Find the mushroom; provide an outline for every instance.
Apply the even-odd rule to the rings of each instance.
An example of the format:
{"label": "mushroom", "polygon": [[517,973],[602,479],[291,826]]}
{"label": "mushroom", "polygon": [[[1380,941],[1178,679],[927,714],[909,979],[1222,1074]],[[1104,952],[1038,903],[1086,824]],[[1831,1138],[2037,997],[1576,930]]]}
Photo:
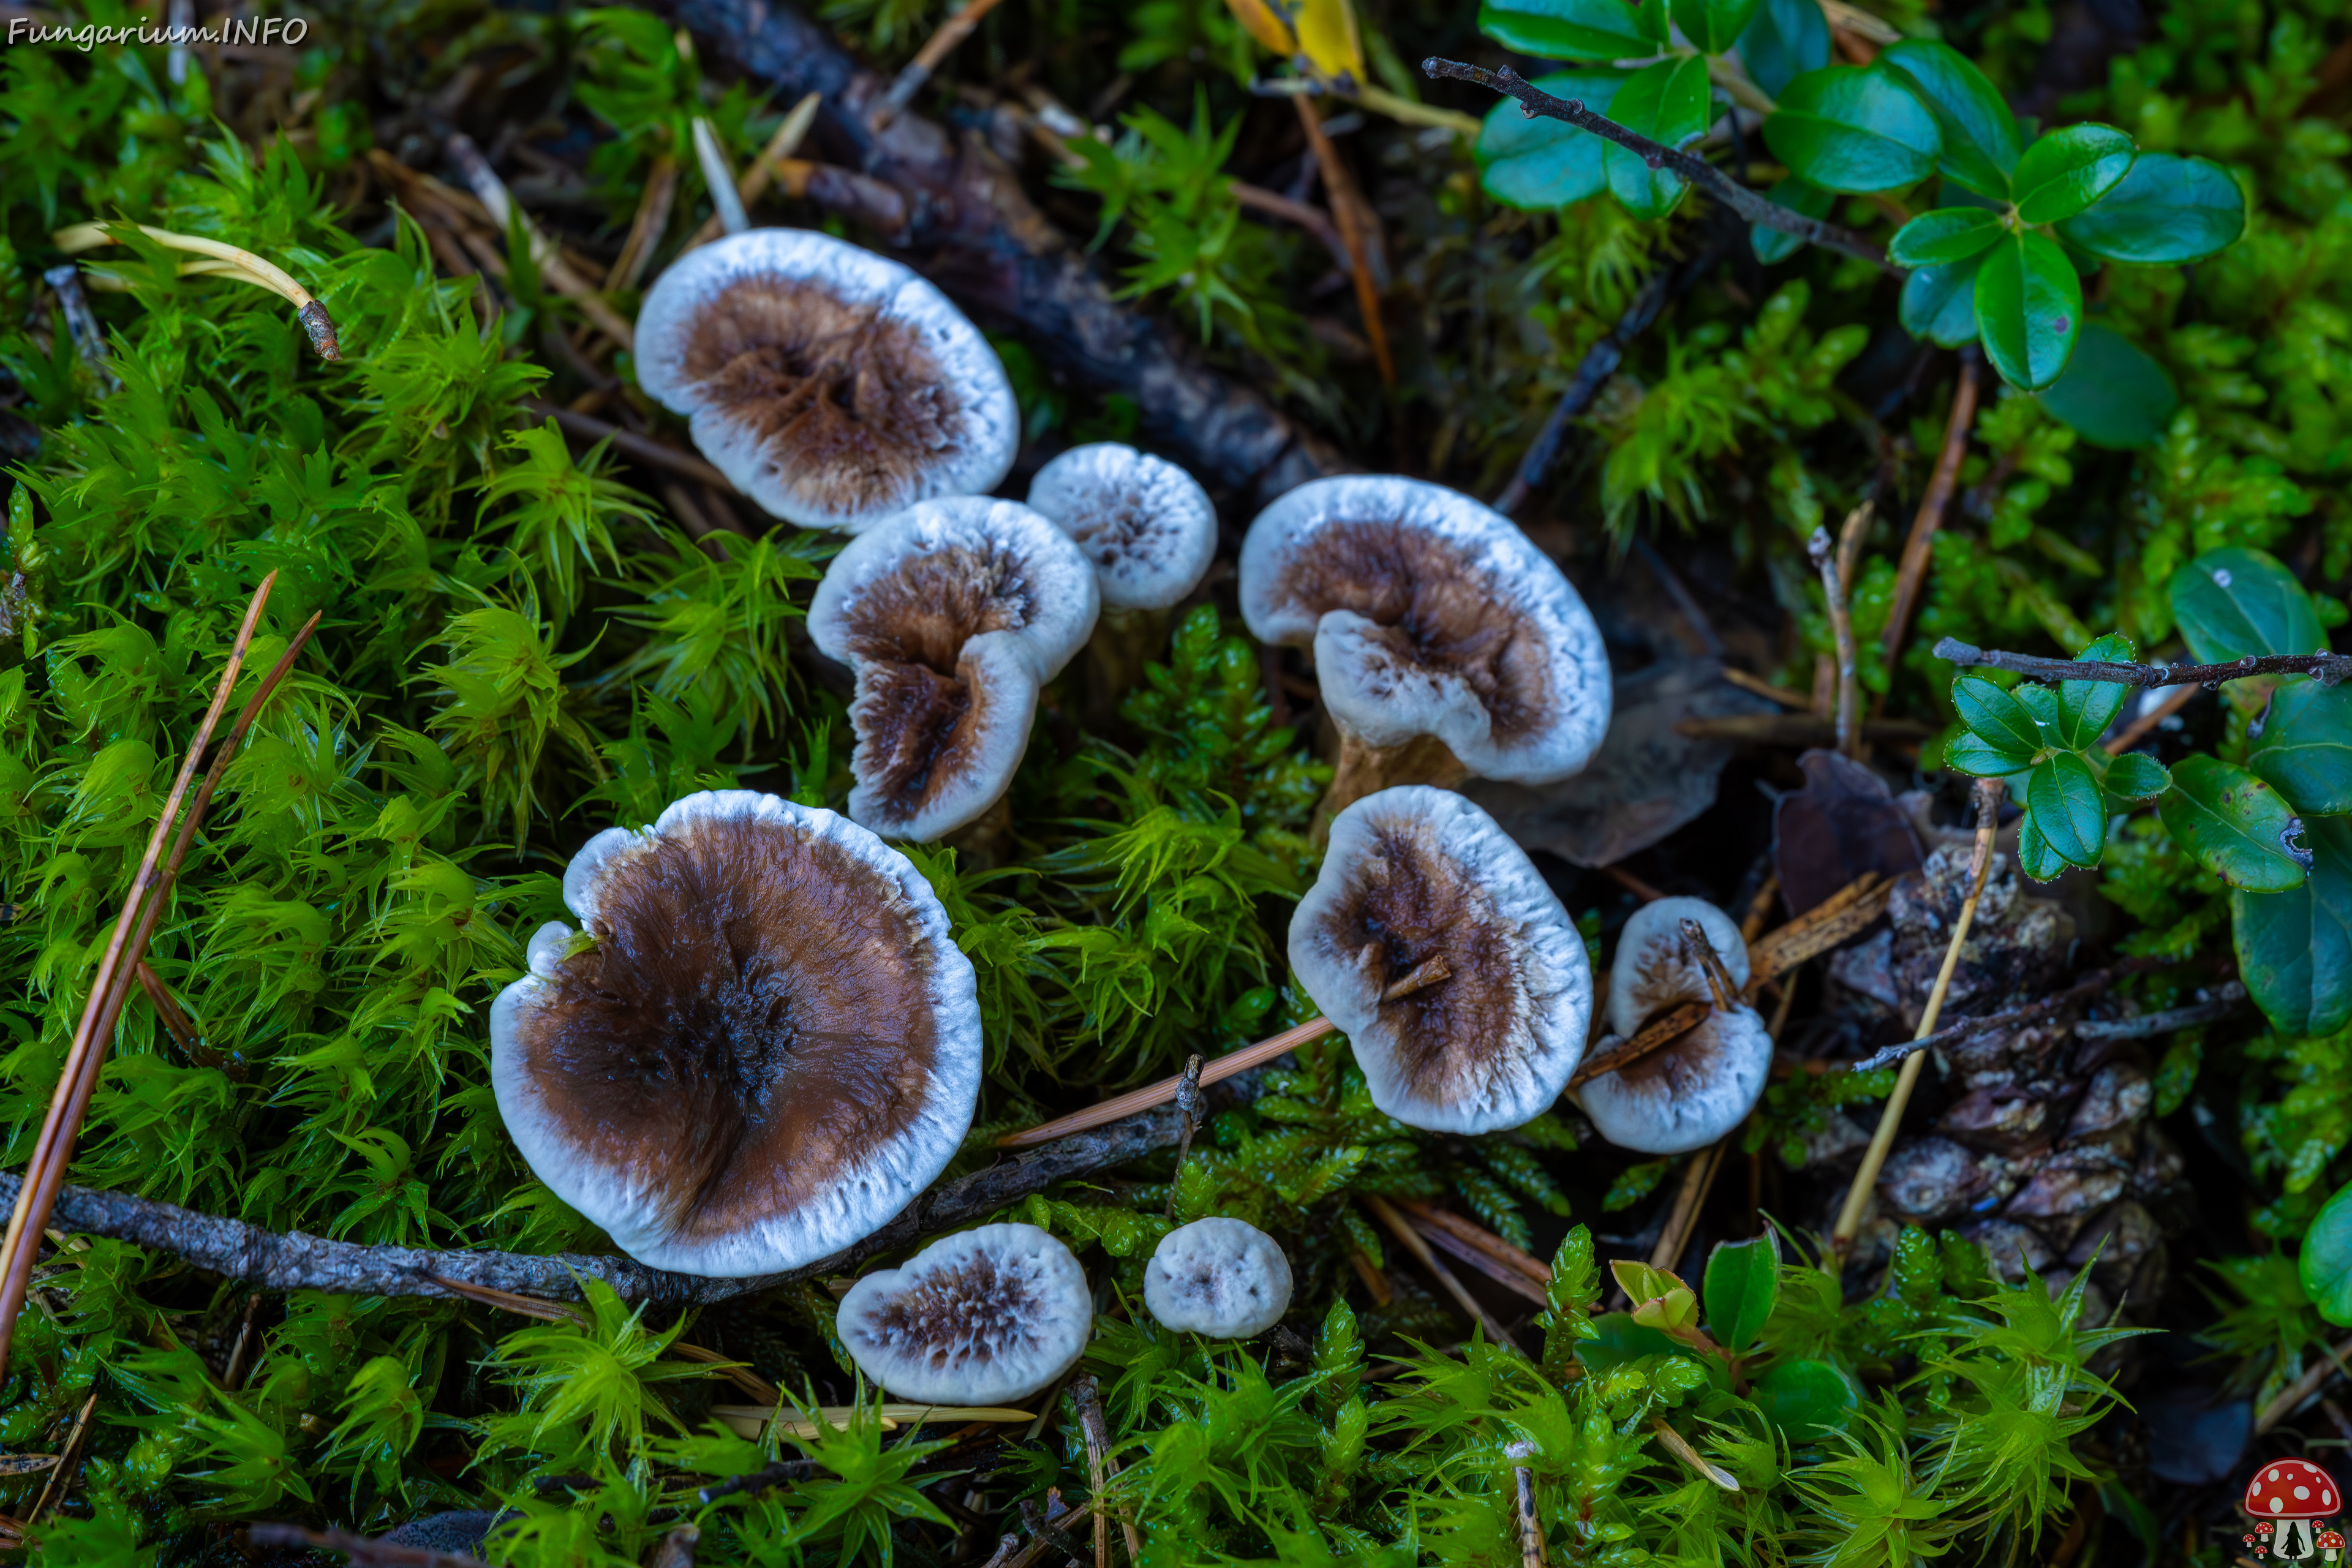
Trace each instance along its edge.
{"label": "mushroom", "polygon": [[1262,641],[1312,647],[1322,698],[1341,738],[1339,767],[1325,800],[1324,816],[1391,784],[1457,783],[1469,776],[1529,784],[1554,782],[1579,772],[1601,742],[1611,712],[1611,674],[1594,620],[1558,567],[1507,519],[1466,497],[1434,484],[1397,477],[1352,476],[1309,481],[1274,501],[1252,524],[1240,554],[1240,604],[1250,631]]}
{"label": "mushroom", "polygon": [[1175,1228],[1160,1241],[1144,1272],[1145,1304],[1155,1319],[1168,1328],[1223,1339],[1249,1339],[1265,1332],[1280,1321],[1291,1300],[1294,1279],[1286,1256],[1275,1240],[1245,1221],[1213,1216]]}
{"label": "mushroom", "polygon": [[839,1302],[835,1324],[843,1343],[862,1373],[884,1388],[910,1401],[955,1405],[996,1405],[1031,1395],[1051,1385],[1075,1364],[1085,1349],[1092,1327],[1093,1305],[1085,1273],[1067,1247],[1042,1228],[1024,1223],[990,1224],[943,1237],[919,1251],[899,1268],[873,1271],[857,1280]]}
{"label": "mushroom", "polygon": [[855,539],[833,559],[812,601],[807,627],[819,649],[855,667],[852,818],[887,837],[929,841],[979,817],[1002,797],[1025,750],[1038,691],[1084,644],[1097,619],[1098,600],[1095,572],[1072,541],[1038,513],[1018,503],[978,496],[922,501]]}
{"label": "mushroom", "polygon": [[2327,1519],[2339,1511],[2341,1500],[2327,1471],[2307,1460],[2285,1458],[2270,1461],[2256,1472],[2243,1497],[2245,1512],[2278,1523],[2273,1550],[2281,1559],[2300,1560],[2315,1557],[2319,1550],[2314,1521]]}
{"label": "mushroom", "polygon": [[549,921],[528,942],[528,973],[499,994],[490,1012],[492,1087],[508,1131],[532,1173],[641,1263],[691,1274],[738,1277],[789,1269],[826,1258],[881,1227],[933,1182],[961,1144],[975,1110],[983,1048],[974,975],[929,885],[907,858],[844,817],[751,791],[687,795],[642,832],[615,827],[592,837],[565,868],[562,896],[583,929]]}
{"label": "mushroom", "polygon": [[1749,971],[1745,942],[1728,915],[1701,900],[1658,899],[1628,920],[1612,965],[1609,1013],[1613,1031],[1630,1037],[1646,1022],[1685,1003],[1707,1004],[1706,1017],[1682,1036],[1619,1069],[1594,1077],[1579,1090],[1582,1108],[1604,1138],[1622,1148],[1654,1154],[1679,1153],[1714,1142],[1736,1126],[1759,1100],[1769,1076],[1773,1044],[1761,1016],[1739,999]]}
{"label": "mushroom", "polygon": [[1181,468],[1119,443],[1097,443],[1073,447],[1043,467],[1032,481],[1027,503],[1070,535],[1095,566],[1105,607],[1122,610],[1165,609],[1178,603],[1197,585],[1213,559],[1216,542],[1216,513],[1203,489]]}
{"label": "mushroom", "polygon": [[818,232],[766,227],[728,237],[691,251],[663,273],[647,294],[635,328],[635,373],[644,390],[674,412],[688,416],[695,446],[748,497],[773,515],[808,527],[858,531],[925,498],[987,492],[1008,472],[1020,440],[1017,405],[1003,366],[983,337],[939,289],[902,265]]}
{"label": "mushroom", "polygon": [[1525,855],[1484,811],[1456,794],[1429,786],[1398,786],[1364,797],[1337,815],[1318,880],[1297,905],[1289,929],[1288,955],[1298,983],[1349,1037],[1376,1107],[1407,1125],[1440,1131],[1482,1133],[1522,1125],[1552,1106],[1580,1060],[1591,1010],[1592,984],[1584,945],[1559,900]]}

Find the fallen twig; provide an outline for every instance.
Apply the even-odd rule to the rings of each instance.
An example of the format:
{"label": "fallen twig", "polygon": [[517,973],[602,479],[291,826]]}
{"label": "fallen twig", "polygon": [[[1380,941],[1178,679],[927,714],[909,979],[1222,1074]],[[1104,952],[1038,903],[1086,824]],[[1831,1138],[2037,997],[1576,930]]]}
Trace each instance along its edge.
{"label": "fallen twig", "polygon": [[1846,518],[1840,542],[1834,542],[1826,528],[1817,528],[1809,543],[1809,553],[1822,578],[1835,645],[1838,671],[1835,735],[1837,751],[1849,757],[1859,757],[1862,741],[1856,723],[1859,710],[1857,654],[1848,599],[1849,586],[1840,563],[1847,554],[1842,540],[1854,538],[1867,524],[1874,504],[1867,500]]}
{"label": "fallen twig", "polygon": [[294,1524],[266,1523],[250,1526],[247,1536],[255,1546],[306,1547],[344,1553],[356,1568],[488,1568],[480,1559],[466,1554],[404,1545],[338,1530],[314,1531]]}
{"label": "fallen twig", "polygon": [[649,171],[631,226],[608,275],[608,283],[617,290],[635,289],[669,224],[679,183],[679,168],[676,158],[667,153],[656,157]]}
{"label": "fallen twig", "polygon": [[1292,100],[1318,165],[1330,210],[1349,257],[1350,275],[1359,308],[1383,386],[1394,386],[1395,370],[1381,310],[1381,293],[1372,270],[1372,236],[1367,222],[1378,222],[1322,126],[1318,110],[1306,96]]}
{"label": "fallen twig", "polygon": [[2215,988],[2210,999],[2196,1004],[2137,1016],[2113,1020],[2086,1020],[2076,1023],[2074,1032],[2078,1037],[2091,1039],[2142,1039],[2226,1017],[2238,1011],[2247,994],[2244,984],[2232,980]]}
{"label": "fallen twig", "polygon": [[1516,1348],[1517,1343],[1507,1328],[1473,1296],[1452,1271],[1434,1256],[1423,1237],[1384,1198],[1375,1194],[1359,1193],[1360,1199],[1464,1310],[1473,1322],[1484,1327],[1492,1343]]}
{"label": "fallen twig", "polygon": [[1685,1170],[1685,1178],[1649,1261],[1653,1268],[1674,1271],[1689,1240],[1690,1234],[1729,1150],[1729,1133],[1698,1152]]}
{"label": "fallen twig", "polygon": [[2203,689],[2190,684],[2175,690],[2157,706],[2135,719],[2116,735],[2105,742],[2104,749],[2109,756],[2119,755],[2134,748],[2166,720],[2179,711]]}
{"label": "fallen twig", "polygon": [[2012,1028],[2033,1023],[2105,989],[2127,975],[2166,966],[2174,961],[2164,958],[2142,957],[2088,973],[2065,990],[2032,1003],[1992,1014],[1964,1019],[1933,1033],[1895,1045],[1849,1065],[1844,1070],[1862,1072],[1893,1066],[1916,1055],[1997,1029]]}
{"label": "fallen twig", "polygon": [[2286,1418],[2343,1370],[2347,1357],[2352,1359],[2352,1339],[2348,1339],[2316,1359],[2304,1373],[2267,1403],[2256,1415],[2253,1429],[2255,1436],[2260,1436]]}
{"label": "fallen twig", "polygon": [[1932,545],[1954,492],[1978,405],[1981,352],[1970,342],[1959,351],[1959,368],[1943,442],[1937,463],[1906,542],[1887,622],[1881,637],[1885,664],[1892,670],[1901,648],[1932,554]]}
{"label": "fallen twig", "polygon": [[883,129],[912,102],[914,97],[945,60],[974,30],[1001,0],[967,0],[966,4],[950,15],[908,63],[900,69],[871,117],[876,130]]}
{"label": "fallen twig", "polygon": [[1234,181],[1229,188],[1238,205],[1244,208],[1283,219],[1308,231],[1324,246],[1337,267],[1346,271],[1353,260],[1332,219],[1320,209],[1246,182]]}
{"label": "fallen twig", "polygon": [[2095,680],[2148,689],[2186,685],[2211,688],[2228,680],[2263,674],[2302,674],[2331,687],[2352,674],[2352,656],[2328,652],[2248,657],[2220,664],[2166,666],[2117,662],[2068,660],[1980,648],[1948,637],[1936,644],[1935,657],[1960,666],[1990,668],[2015,672],[2039,681]]}

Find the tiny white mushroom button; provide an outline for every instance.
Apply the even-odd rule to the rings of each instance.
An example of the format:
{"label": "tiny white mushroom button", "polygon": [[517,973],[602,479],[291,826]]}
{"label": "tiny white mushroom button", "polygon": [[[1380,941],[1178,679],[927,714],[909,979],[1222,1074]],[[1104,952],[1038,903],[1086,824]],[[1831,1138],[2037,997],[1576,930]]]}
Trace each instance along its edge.
{"label": "tiny white mushroom button", "polygon": [[1144,1272],[1145,1304],[1155,1319],[1167,1328],[1224,1339],[1247,1339],[1267,1331],[1279,1321],[1290,1303],[1294,1279],[1286,1256],[1274,1239],[1243,1220],[1213,1216],[1176,1228],[1161,1239]]}
{"label": "tiny white mushroom button", "polygon": [[874,1271],[860,1279],[841,1300],[835,1323],[844,1344],[865,1376],[906,1400],[951,1405],[998,1405],[1027,1397],[1052,1385],[1078,1361],[1092,1331],[1093,1303],[1083,1270],[1066,1246],[1041,1228],[1024,1224],[995,1224],[951,1235],[927,1247],[898,1268]]}
{"label": "tiny white mushroom button", "polygon": [[1214,557],[1217,529],[1213,506],[1198,482],[1176,465],[1118,443],[1097,443],[1073,447],[1043,467],[1032,481],[1027,503],[1068,533],[1095,565],[1105,605],[1121,609],[1159,609],[1174,605],[1198,584]]}

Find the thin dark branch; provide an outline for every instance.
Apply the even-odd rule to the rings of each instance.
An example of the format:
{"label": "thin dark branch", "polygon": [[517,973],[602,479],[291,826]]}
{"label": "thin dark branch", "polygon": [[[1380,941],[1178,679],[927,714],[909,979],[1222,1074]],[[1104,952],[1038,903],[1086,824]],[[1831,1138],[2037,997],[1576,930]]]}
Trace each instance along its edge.
{"label": "thin dark branch", "polygon": [[478,1559],[470,1555],[405,1545],[337,1530],[313,1531],[293,1524],[264,1523],[251,1526],[247,1537],[255,1546],[306,1547],[344,1553],[356,1568],[488,1568]]}
{"label": "thin dark branch", "polygon": [[772,1463],[760,1470],[730,1479],[699,1489],[698,1495],[700,1502],[707,1505],[727,1496],[763,1491],[771,1488],[809,1479],[827,1468],[814,1459],[794,1458]]}
{"label": "thin dark branch", "polygon": [[2167,1034],[2181,1028],[2226,1017],[2238,1011],[2248,993],[2242,984],[2232,980],[2214,989],[2208,1000],[2189,1005],[2123,1019],[2083,1021],[2074,1026],[2077,1037],[2101,1039],[2139,1039]]}
{"label": "thin dark branch", "polygon": [[2352,675],[2352,656],[2325,652],[2299,655],[2248,656],[2238,660],[2217,664],[2166,666],[2060,659],[1981,648],[1946,637],[1934,648],[1936,658],[1965,667],[1992,668],[2015,672],[2041,681],[2088,679],[2149,689],[2186,685],[2217,688],[2223,681],[2261,674],[2302,674],[2313,677],[2324,686],[2332,686]]}
{"label": "thin dark branch", "polygon": [[1895,1044],[1850,1065],[1849,1071],[1863,1072],[1899,1065],[1905,1058],[1919,1051],[1939,1047],[1997,1029],[2012,1028],[2032,1023],[2098,993],[2128,975],[2170,965],[2172,959],[2144,957],[2128,960],[2116,965],[2090,972],[2067,989],[2029,1004],[1989,1015],[1962,1019],[1926,1037]]}
{"label": "thin dark branch", "polygon": [[1526,116],[1553,118],[1601,136],[1640,155],[1651,168],[1664,168],[1721,202],[1748,222],[1767,226],[1866,262],[1891,276],[1905,276],[1904,270],[1893,265],[1881,248],[1849,229],[1796,213],[1742,185],[1705,161],[1643,136],[1585,107],[1580,100],[1560,99],[1534,87],[1508,67],[1497,71],[1433,57],[1423,61],[1424,74],[1433,79],[1465,80],[1502,92],[1518,100]]}

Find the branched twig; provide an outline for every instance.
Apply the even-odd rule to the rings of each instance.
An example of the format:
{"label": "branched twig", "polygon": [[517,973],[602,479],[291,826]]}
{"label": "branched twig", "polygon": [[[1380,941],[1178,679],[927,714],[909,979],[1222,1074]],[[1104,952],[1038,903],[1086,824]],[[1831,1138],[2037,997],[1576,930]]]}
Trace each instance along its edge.
{"label": "branched twig", "polygon": [[2168,666],[2059,659],[1978,647],[1948,637],[1935,645],[1935,657],[1959,666],[1990,668],[2015,672],[2042,682],[2085,679],[2147,689],[2189,685],[2211,688],[2228,680],[2263,674],[2299,674],[2311,676],[2324,686],[2332,686],[2352,676],[2352,656],[2326,652],[2248,657],[2221,664]]}
{"label": "branched twig", "polygon": [[1802,216],[1741,185],[1705,161],[1643,136],[1585,107],[1580,100],[1560,99],[1534,87],[1507,66],[1497,71],[1432,57],[1422,61],[1424,74],[1434,79],[1471,81],[1517,99],[1527,117],[1551,117],[1604,138],[1641,156],[1649,167],[1668,169],[1686,183],[1699,187],[1748,222],[1767,226],[1866,262],[1891,276],[1904,276],[1876,246],[1850,229]]}
{"label": "branched twig", "polygon": [[2199,1003],[2138,1016],[2112,1020],[2089,1020],[2076,1023],[2074,1033],[2079,1037],[2089,1039],[2144,1039],[2229,1016],[2237,1011],[2248,994],[2243,984],[2233,980],[2215,988],[2210,999]]}
{"label": "branched twig", "polygon": [[1894,1045],[1850,1065],[1846,1070],[1861,1072],[1894,1066],[1911,1057],[1997,1029],[2019,1027],[2037,1021],[2105,989],[2126,976],[2168,965],[2172,960],[2150,957],[2132,959],[2114,966],[2090,972],[2063,991],[2029,1004],[1992,1014],[1969,1018],[1931,1034]]}

